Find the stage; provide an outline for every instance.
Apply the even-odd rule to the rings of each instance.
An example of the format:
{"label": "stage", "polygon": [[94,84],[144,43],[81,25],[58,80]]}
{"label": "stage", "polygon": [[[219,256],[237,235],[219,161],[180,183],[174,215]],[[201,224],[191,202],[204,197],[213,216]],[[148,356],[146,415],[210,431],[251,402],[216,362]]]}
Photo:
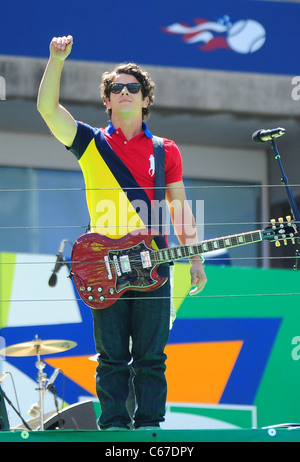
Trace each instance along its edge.
{"label": "stage", "polygon": [[[149,431],[103,432],[98,430],[97,421],[100,414],[100,405],[95,393],[95,366],[93,346],[84,342],[93,338],[86,307],[77,305],[81,320],[69,314],[73,324],[68,324],[59,316],[66,313],[54,304],[49,310],[39,309],[37,321],[37,310],[30,312],[30,306],[26,307],[26,313],[40,325],[18,327],[11,321],[1,329],[5,359],[0,362],[0,379],[0,442],[101,442],[105,448],[117,443],[129,444],[173,445],[206,442],[300,442],[299,360],[300,356],[300,338],[294,328],[299,324],[299,293],[294,293],[299,284],[299,272],[286,270],[211,267],[206,269],[211,279],[219,280],[218,287],[208,288],[206,297],[199,301],[187,296],[177,312],[177,319],[171,332],[167,352],[168,399],[166,404],[166,419],[156,436]],[[14,382],[20,405],[20,413],[26,421],[40,400],[37,386],[38,378],[44,379],[44,374],[48,374],[45,383],[41,380],[43,399],[44,428],[40,431],[41,419],[37,417],[37,422],[28,421],[30,429],[22,428],[19,417],[1,395],[1,389],[16,407]],[[13,286],[20,288],[19,282],[27,275],[23,264],[14,269]],[[13,311],[17,323],[20,304],[11,303],[6,319],[13,319]],[[280,303],[283,298],[278,293],[278,279],[289,296],[289,303]],[[55,406],[54,393],[45,389],[54,381],[58,397],[59,418]],[[184,263],[176,267],[177,280],[183,284]],[[253,294],[246,298],[248,280],[253,288]],[[43,319],[48,312],[56,319]],[[230,298],[223,296],[228,291],[235,296]],[[36,275],[28,270],[33,281]],[[63,419],[63,425],[58,425],[58,419]],[[39,374],[35,375],[37,365]],[[18,277],[18,268],[22,269]]]}
{"label": "stage", "polygon": [[300,442],[300,427],[290,426],[292,427],[282,428],[270,427],[266,429],[232,430],[160,430],[153,432],[152,430],[136,431],[120,431],[114,432],[100,431],[56,430],[34,431],[17,430],[11,431],[0,431],[0,443],[31,442],[62,442],[91,442],[104,443],[104,449],[107,442],[107,450],[111,450],[118,451],[116,443],[122,443],[120,448],[124,447],[124,443],[145,443],[145,451],[152,447],[160,450],[162,456],[164,450],[167,451],[167,445],[178,448],[178,456],[182,447],[188,447],[183,443],[218,442],[222,443],[229,442]]}

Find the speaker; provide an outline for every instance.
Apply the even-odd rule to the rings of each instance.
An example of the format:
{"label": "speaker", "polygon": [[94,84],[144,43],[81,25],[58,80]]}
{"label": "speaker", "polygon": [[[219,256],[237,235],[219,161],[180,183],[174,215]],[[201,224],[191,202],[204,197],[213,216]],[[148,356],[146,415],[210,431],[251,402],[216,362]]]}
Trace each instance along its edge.
{"label": "speaker", "polygon": [[96,416],[93,403],[92,401],[86,401],[71,405],[65,408],[59,412],[59,415],[56,414],[45,420],[44,425],[45,430],[63,429],[82,430],[99,430],[97,423]]}
{"label": "speaker", "polygon": [[6,408],[5,401],[1,387],[1,384],[0,387],[0,431],[5,431],[10,430],[8,418]]}

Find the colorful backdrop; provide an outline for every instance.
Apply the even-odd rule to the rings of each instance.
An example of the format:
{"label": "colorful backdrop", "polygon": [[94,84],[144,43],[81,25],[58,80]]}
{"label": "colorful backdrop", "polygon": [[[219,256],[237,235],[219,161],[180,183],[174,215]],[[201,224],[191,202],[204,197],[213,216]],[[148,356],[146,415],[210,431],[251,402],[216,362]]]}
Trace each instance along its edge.
{"label": "colorful backdrop", "polygon": [[[300,273],[292,270],[276,270],[239,268],[207,265],[208,284],[201,296],[189,297],[189,265],[178,262],[175,266],[175,280],[174,299],[177,315],[167,348],[167,375],[169,386],[167,416],[164,428],[252,428],[289,422],[300,423],[300,402],[299,397],[300,375],[300,295],[299,291]],[[77,346],[69,351],[41,357],[46,364],[45,371],[49,379],[55,368],[63,370],[55,382],[60,403],[72,404],[85,400],[93,400],[97,403],[94,381],[96,363],[90,310],[78,298],[65,266],[60,270],[56,287],[49,287],[48,282],[55,260],[55,256],[43,255],[2,253],[0,269],[1,329],[2,342],[7,346],[33,340],[37,334],[42,340],[55,339],[65,339],[77,342]],[[29,420],[28,411],[32,404],[38,401],[35,357],[3,357],[0,363],[1,373],[9,371],[14,380],[23,417]],[[15,399],[10,377],[6,377],[1,385],[10,398]],[[53,396],[49,392],[45,398],[45,412],[55,411]],[[11,425],[17,425],[17,419],[12,411],[8,409]],[[96,413],[100,411],[95,404]]]}

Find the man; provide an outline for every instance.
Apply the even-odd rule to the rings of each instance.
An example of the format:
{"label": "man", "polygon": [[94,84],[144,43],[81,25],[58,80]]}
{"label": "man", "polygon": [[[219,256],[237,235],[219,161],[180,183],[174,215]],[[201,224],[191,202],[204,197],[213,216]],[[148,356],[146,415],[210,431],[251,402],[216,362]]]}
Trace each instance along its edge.
{"label": "man", "polygon": [[[109,127],[97,129],[75,120],[59,102],[60,79],[65,59],[70,54],[73,43],[72,36],[52,38],[50,46],[50,57],[40,86],[38,98],[38,109],[54,136],[75,154],[80,164],[85,178],[91,230],[115,238],[125,235],[133,229],[150,226],[145,218],[133,204],[140,203],[151,204],[155,197],[154,179],[155,171],[152,135],[144,121],[147,117],[154,97],[154,85],[148,73],[135,64],[120,65],[110,73],[104,73],[101,86],[101,95],[110,118]],[[130,291],[110,307],[102,310],[92,309],[96,348],[99,355],[96,380],[96,387],[101,406],[100,426],[101,430],[129,429],[130,417],[126,408],[129,386],[129,362],[134,372],[134,390],[137,406],[133,417],[135,429],[158,428],[164,420],[167,389],[165,374],[165,347],[169,337],[171,296],[170,269],[169,264],[161,264],[158,271],[163,276],[168,276],[168,281],[153,292]],[[187,204],[184,186],[182,180],[182,166],[180,152],[173,141],[164,139],[165,159],[165,194],[175,231],[181,244],[185,245],[198,242],[194,218]],[[191,284],[197,286],[191,291],[192,295],[202,290],[207,282],[200,255],[191,259]]]}

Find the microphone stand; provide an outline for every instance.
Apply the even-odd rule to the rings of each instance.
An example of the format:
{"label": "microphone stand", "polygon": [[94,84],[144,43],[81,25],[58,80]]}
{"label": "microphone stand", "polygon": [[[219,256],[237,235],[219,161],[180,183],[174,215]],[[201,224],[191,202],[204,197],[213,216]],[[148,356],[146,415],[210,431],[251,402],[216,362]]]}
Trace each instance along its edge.
{"label": "microphone stand", "polygon": [[59,429],[63,429],[63,425],[60,416],[58,403],[57,396],[56,388],[54,384],[51,384],[49,387],[49,388],[52,392],[54,397],[54,401],[56,409],[56,411],[58,419],[58,425]]}
{"label": "microphone stand", "polygon": [[[289,202],[295,223],[296,226],[298,231],[298,234],[300,234],[300,216],[299,211],[297,206],[292,192],[288,182],[288,179],[284,171],[284,169],[281,161],[281,157],[279,153],[275,139],[272,139],[271,142],[272,147],[274,152],[275,152],[275,159],[277,160],[282,174],[281,183],[285,185],[286,190]],[[298,249],[297,251],[296,249],[296,262],[293,267],[296,271],[298,268],[298,259],[300,254]],[[299,236],[298,238],[298,243],[299,241]]]}

